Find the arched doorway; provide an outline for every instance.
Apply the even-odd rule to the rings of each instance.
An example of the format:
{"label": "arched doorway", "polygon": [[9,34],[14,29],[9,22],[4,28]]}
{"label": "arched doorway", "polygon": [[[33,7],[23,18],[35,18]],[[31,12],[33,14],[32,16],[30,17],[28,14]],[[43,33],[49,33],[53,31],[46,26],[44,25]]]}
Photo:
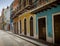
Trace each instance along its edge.
{"label": "arched doorway", "polygon": [[26,36],[26,19],[24,19],[24,33]]}
{"label": "arched doorway", "polygon": [[31,17],[30,20],[30,36],[33,36],[33,17]]}

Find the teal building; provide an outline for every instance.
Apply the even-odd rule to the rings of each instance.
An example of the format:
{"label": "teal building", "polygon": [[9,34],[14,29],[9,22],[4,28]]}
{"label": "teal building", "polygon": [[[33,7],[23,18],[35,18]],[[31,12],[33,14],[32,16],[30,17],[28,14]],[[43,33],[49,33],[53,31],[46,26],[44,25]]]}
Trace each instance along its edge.
{"label": "teal building", "polygon": [[[60,44],[60,40],[59,39],[60,39],[60,36],[59,36],[60,34],[59,32],[60,32],[60,1],[59,0],[52,0],[52,1],[48,1],[48,2],[46,1],[46,2],[45,1],[43,2],[44,5],[40,5],[40,6],[36,7],[36,9],[32,10],[32,12],[31,13],[36,14],[36,35],[38,36],[38,39],[40,39],[51,43],[54,43],[54,44]],[[35,3],[36,5],[37,3]],[[47,2],[47,3],[46,2]],[[45,4],[44,3],[45,3]]]}

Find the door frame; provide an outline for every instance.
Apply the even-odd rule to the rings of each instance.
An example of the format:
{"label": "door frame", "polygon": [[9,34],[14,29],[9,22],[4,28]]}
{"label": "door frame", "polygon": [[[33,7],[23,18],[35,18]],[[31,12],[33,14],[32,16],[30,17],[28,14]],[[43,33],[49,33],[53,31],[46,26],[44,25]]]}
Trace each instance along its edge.
{"label": "door frame", "polygon": [[[45,19],[46,23],[46,42],[47,40],[48,35],[47,26],[47,16],[40,16],[42,17],[38,17],[38,19],[45,18],[46,20]],[[38,34],[38,40],[39,38],[39,33]],[[39,28],[38,28],[38,32],[39,32]],[[38,27],[38,24],[37,26]]]}
{"label": "door frame", "polygon": [[55,36],[54,31],[54,16],[56,16],[60,14],[60,12],[53,14],[52,15],[52,26],[53,38],[53,43],[55,43],[55,40],[54,37],[55,39],[54,34]]}

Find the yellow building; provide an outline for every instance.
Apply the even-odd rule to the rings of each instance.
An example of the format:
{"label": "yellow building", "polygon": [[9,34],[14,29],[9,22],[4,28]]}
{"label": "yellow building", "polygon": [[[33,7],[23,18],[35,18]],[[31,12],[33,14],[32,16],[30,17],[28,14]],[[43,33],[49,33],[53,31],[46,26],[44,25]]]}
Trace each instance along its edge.
{"label": "yellow building", "polygon": [[14,32],[21,35],[25,35],[30,37],[31,36],[35,38],[36,37],[37,39],[36,32],[36,15],[32,14],[28,12],[25,13],[21,14],[23,15],[20,15],[13,20],[14,24]]}
{"label": "yellow building", "polygon": [[[30,9],[33,7],[31,7],[33,0],[29,1],[31,0],[24,0],[18,1],[20,0],[15,1],[15,0],[14,1],[12,4],[13,10],[12,11],[12,15],[11,16],[13,20],[14,31],[13,32],[17,34],[31,37],[35,38],[39,38],[36,36],[36,15],[31,13],[30,14]],[[17,1],[17,5],[16,3]],[[25,3],[24,4],[24,2],[25,2]]]}

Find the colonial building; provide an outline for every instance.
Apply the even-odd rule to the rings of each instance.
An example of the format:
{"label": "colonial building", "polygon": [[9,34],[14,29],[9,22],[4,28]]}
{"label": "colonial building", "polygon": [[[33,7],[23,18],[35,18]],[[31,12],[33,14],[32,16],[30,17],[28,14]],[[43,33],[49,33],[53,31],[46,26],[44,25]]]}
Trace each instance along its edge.
{"label": "colonial building", "polygon": [[2,9],[1,17],[2,19],[2,30],[4,30],[4,9]]}
{"label": "colonial building", "polygon": [[[14,33],[27,36],[31,37],[35,38],[33,37],[37,38],[36,33],[36,15],[34,14],[32,14],[28,11],[32,10],[29,8],[33,8],[29,6],[33,4],[31,3],[34,1],[27,0],[23,1],[25,0],[14,0],[13,5],[13,12],[11,16],[13,19],[14,29]],[[18,2],[18,3],[17,4],[17,2]],[[28,26],[27,27],[27,25],[28,25]]]}
{"label": "colonial building", "polygon": [[[60,16],[60,1],[58,0],[38,0],[38,2],[37,0],[35,4],[37,5],[31,12],[31,13],[36,14],[36,28],[37,26],[36,30],[37,28],[36,32],[37,30],[36,34],[38,35],[38,39],[41,39],[45,41],[57,44],[60,44],[60,39],[59,41],[60,37],[60,35],[59,37],[60,33],[59,35],[60,29],[59,31],[60,25],[60,20],[59,22]],[[35,5],[34,4],[34,6],[35,6]]]}
{"label": "colonial building", "polygon": [[12,15],[13,11],[12,13],[13,5],[13,1],[12,4],[10,6],[10,31],[13,32],[13,21],[11,17],[12,17]]}
{"label": "colonial building", "polygon": [[60,39],[59,41],[60,37],[59,34],[60,36],[59,32],[60,32],[59,30],[60,26],[60,20],[59,22],[60,16],[60,1],[58,0],[14,0],[13,5],[13,12],[11,16],[12,20],[13,18],[14,29],[14,33],[21,35],[27,36],[33,38],[40,40],[43,40],[47,42],[59,44],[58,43],[60,44]]}
{"label": "colonial building", "polygon": [[2,16],[0,16],[0,30],[2,30]]}
{"label": "colonial building", "polygon": [[4,8],[4,29],[8,31],[9,29],[10,31],[10,8],[8,6],[5,10]]}

